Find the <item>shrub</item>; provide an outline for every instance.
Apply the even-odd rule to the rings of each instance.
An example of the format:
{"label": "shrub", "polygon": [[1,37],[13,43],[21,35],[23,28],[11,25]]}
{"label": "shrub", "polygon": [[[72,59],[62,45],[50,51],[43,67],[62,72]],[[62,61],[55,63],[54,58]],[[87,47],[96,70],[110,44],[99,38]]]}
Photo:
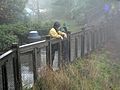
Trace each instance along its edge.
{"label": "shrub", "polygon": [[36,30],[41,34],[39,35],[44,35],[48,34],[48,30],[50,29],[52,25],[51,22],[42,22],[44,23],[38,22],[40,23],[18,23],[14,24],[0,25],[0,51],[4,51],[8,49],[11,45],[12,43],[16,42],[20,43],[18,44],[20,45],[25,42],[26,44],[27,40],[27,35],[30,30]]}
{"label": "shrub", "polygon": [[58,71],[47,70],[40,78],[39,80],[34,87],[36,88],[33,90],[119,90],[120,88],[119,83],[120,85],[120,74],[119,70],[120,70],[119,64],[113,65],[114,64],[110,62],[106,54],[102,52],[101,53],[93,54],[90,57],[89,55],[89,59],[83,59],[85,60],[78,59],[73,63],[69,65],[66,66],[68,67],[63,68]]}

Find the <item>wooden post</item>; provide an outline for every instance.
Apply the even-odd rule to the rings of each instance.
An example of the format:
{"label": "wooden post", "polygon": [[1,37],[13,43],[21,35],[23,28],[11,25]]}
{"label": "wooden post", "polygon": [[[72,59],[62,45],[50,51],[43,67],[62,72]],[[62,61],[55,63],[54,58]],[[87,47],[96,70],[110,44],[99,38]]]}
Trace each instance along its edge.
{"label": "wooden post", "polygon": [[102,48],[102,41],[103,37],[102,34],[102,30],[100,30],[100,45]]}
{"label": "wooden post", "polygon": [[99,46],[101,49],[101,28],[99,28]]}
{"label": "wooden post", "polygon": [[16,50],[15,55],[16,53],[16,56],[13,60],[13,64],[14,76],[14,80],[15,90],[22,90],[22,86],[21,73],[21,67],[20,58],[19,51],[19,47],[17,43],[13,43],[12,45],[12,49],[15,49]]}
{"label": "wooden post", "polygon": [[70,37],[71,32],[69,31],[67,32],[68,40],[68,60],[70,63],[71,59],[71,35]]}
{"label": "wooden post", "polygon": [[98,48],[100,48],[100,31],[98,27]]}
{"label": "wooden post", "polygon": [[104,46],[103,45],[103,30],[104,32],[103,24],[101,24],[101,28],[99,29],[100,31],[100,47]]}
{"label": "wooden post", "polygon": [[[110,23],[107,23],[107,25],[105,32],[105,37],[104,35],[105,39],[105,42],[104,43],[108,41],[109,37],[108,34],[109,36],[110,29],[109,28],[110,26],[108,24]],[[109,31],[109,32],[108,33],[108,31]]]}
{"label": "wooden post", "polygon": [[96,39],[97,34],[96,36],[96,30],[94,30],[93,35],[94,33],[93,37],[94,36],[93,40],[94,38],[94,49],[96,49],[96,43],[97,37]]}
{"label": "wooden post", "polygon": [[52,62],[51,49],[51,44],[50,37],[48,34],[46,37],[47,43],[48,41],[48,46],[46,48],[46,62],[49,68],[50,66],[51,68]]}
{"label": "wooden post", "polygon": [[107,38],[106,35],[107,37],[106,33],[107,35],[108,23],[105,24],[104,36],[104,42],[103,42],[104,44],[107,40]]}
{"label": "wooden post", "polygon": [[91,34],[91,50],[93,51],[95,47],[95,42],[94,35],[94,31],[92,31]]}
{"label": "wooden post", "polygon": [[99,28],[99,48],[101,48],[101,44],[100,42],[101,36],[101,32]]}
{"label": "wooden post", "polygon": [[58,66],[59,68],[63,67],[64,63],[63,60],[62,47],[62,41],[61,39],[58,45],[59,45],[58,48],[59,46],[58,53]]}
{"label": "wooden post", "polygon": [[38,77],[37,73],[36,69],[37,69],[36,65],[37,57],[37,50],[38,49],[34,48],[32,55],[33,69],[34,79],[34,85],[37,79],[37,75]]}
{"label": "wooden post", "polygon": [[89,34],[89,30],[87,33],[87,54],[89,54],[90,48],[90,41]]}
{"label": "wooden post", "polygon": [[98,40],[99,36],[98,38],[99,34],[97,29],[96,31],[96,48],[98,48],[98,41],[99,39]]}
{"label": "wooden post", "polygon": [[7,75],[6,64],[4,64],[4,66],[3,64],[1,68],[2,70],[2,82],[3,90],[8,90],[8,80]]}
{"label": "wooden post", "polygon": [[103,33],[103,44],[104,44],[106,37],[105,37],[106,25],[108,23],[105,23]]}
{"label": "wooden post", "polygon": [[81,57],[83,58],[85,53],[85,49],[84,51],[85,45],[84,47],[85,43],[85,30],[84,32],[85,28],[82,28],[83,31],[81,35]]}
{"label": "wooden post", "polygon": [[75,37],[75,58],[79,57],[78,56],[78,46],[77,37]]}

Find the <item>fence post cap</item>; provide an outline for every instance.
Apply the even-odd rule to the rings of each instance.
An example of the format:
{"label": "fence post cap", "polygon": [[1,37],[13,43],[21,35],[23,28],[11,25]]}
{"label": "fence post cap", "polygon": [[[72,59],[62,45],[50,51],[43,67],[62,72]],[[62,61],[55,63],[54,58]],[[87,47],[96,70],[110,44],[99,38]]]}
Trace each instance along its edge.
{"label": "fence post cap", "polygon": [[71,31],[67,31],[67,34],[71,34]]}
{"label": "fence post cap", "polygon": [[46,36],[46,40],[50,40],[50,35],[46,35],[45,38]]}
{"label": "fence post cap", "polygon": [[17,48],[18,47],[18,43],[12,43],[12,48]]}
{"label": "fence post cap", "polygon": [[84,31],[85,29],[85,27],[81,27],[81,30]]}

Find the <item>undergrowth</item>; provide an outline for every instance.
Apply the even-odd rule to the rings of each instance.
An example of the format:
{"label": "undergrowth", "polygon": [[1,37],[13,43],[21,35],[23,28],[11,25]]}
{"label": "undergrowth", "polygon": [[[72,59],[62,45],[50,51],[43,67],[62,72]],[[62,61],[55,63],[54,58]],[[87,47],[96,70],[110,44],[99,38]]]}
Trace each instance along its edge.
{"label": "undergrowth", "polygon": [[71,64],[67,65],[59,70],[58,71],[54,71],[48,68],[46,68],[46,71],[42,73],[42,74],[38,81],[34,86],[33,90],[120,90],[120,67],[118,63],[111,63],[108,57],[106,52],[102,51],[98,53],[94,53],[89,56],[85,59],[81,59],[79,58],[76,60]]}

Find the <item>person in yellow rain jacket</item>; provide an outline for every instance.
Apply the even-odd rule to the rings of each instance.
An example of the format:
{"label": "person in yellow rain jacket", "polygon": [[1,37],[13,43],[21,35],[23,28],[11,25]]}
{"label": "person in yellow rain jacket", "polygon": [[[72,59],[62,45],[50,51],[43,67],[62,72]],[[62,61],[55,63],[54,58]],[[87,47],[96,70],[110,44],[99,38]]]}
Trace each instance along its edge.
{"label": "person in yellow rain jacket", "polygon": [[61,31],[60,30],[60,23],[59,22],[55,22],[52,29],[49,31],[49,35],[53,38],[59,38],[63,39],[63,37],[67,38],[67,37],[66,33],[65,33]]}
{"label": "person in yellow rain jacket", "polygon": [[[64,37],[67,38],[67,34],[61,31],[60,30],[60,26],[61,26],[59,22],[55,22],[52,28],[50,29],[49,34],[52,38],[57,38],[55,39],[60,38],[63,40]],[[55,51],[57,51],[59,46],[57,42],[56,44],[53,44],[52,47],[52,66],[53,64],[55,53]]]}

